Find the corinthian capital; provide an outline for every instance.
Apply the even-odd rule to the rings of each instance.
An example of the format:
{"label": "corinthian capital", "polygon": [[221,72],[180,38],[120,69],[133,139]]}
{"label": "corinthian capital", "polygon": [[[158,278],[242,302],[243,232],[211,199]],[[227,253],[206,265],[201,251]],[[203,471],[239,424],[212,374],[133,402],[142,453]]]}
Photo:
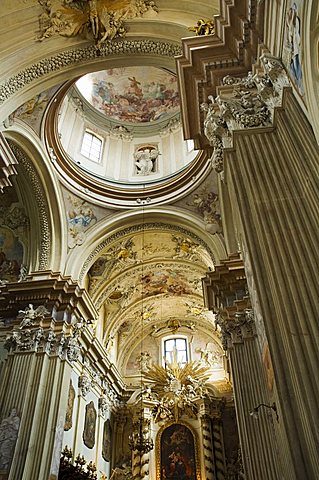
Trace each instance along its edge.
{"label": "corinthian capital", "polygon": [[252,309],[246,309],[241,311],[237,311],[231,318],[226,316],[221,312],[217,312],[215,322],[220,328],[222,336],[222,343],[224,350],[232,347],[236,343],[242,343],[245,339],[253,337],[256,334],[255,327],[254,313]]}
{"label": "corinthian capital", "polygon": [[282,96],[284,87],[290,86],[286,72],[280,60],[265,53],[259,60],[259,65],[255,65],[255,73],[249,72],[247,76],[241,78],[228,75],[223,79],[222,84],[218,89],[218,94],[216,98],[209,96],[210,104],[202,104],[201,107],[206,113],[203,125],[204,133],[214,150],[211,160],[212,166],[217,173],[223,173],[223,162],[224,148],[233,146],[231,133],[235,130],[272,126],[274,109],[282,105]]}

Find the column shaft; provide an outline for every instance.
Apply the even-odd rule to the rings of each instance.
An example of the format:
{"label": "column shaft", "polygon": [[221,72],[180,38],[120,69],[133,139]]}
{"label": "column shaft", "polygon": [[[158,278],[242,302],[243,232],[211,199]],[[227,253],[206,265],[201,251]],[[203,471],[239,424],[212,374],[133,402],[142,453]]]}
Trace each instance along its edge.
{"label": "column shaft", "polygon": [[311,129],[292,94],[288,92],[285,97],[284,109],[276,112],[276,130],[262,133],[236,133],[234,137],[234,151],[226,153],[226,180],[231,186],[233,194],[233,203],[237,205],[244,240],[250,259],[273,364],[279,401],[280,428],[286,429],[281,438],[287,436],[288,444],[282,446],[287,457],[285,464],[293,464],[295,473],[288,478],[301,478],[308,479],[319,478],[319,464],[318,449],[319,439],[317,426],[313,419],[319,416],[319,378],[317,373],[319,364],[318,333],[318,273],[319,269],[318,254],[318,185],[316,185],[318,152]]}

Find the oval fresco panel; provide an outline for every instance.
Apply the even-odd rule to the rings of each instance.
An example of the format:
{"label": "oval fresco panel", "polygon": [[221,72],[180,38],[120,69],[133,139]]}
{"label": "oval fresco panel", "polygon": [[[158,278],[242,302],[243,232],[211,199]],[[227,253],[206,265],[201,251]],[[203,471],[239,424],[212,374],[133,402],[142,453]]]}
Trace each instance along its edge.
{"label": "oval fresco panel", "polygon": [[159,68],[153,67],[127,67],[123,68],[117,68],[91,73],[84,76],[77,81],[76,85],[83,97],[98,111],[111,118],[118,121],[134,123],[142,123],[165,119],[179,111],[179,97],[176,76]]}

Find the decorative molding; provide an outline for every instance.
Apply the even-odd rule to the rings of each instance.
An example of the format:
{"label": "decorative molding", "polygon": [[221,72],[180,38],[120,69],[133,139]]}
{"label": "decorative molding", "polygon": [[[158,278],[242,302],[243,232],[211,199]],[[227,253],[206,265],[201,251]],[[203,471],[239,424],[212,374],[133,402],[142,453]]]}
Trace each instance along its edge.
{"label": "decorative molding", "polygon": [[[81,347],[79,341],[81,330],[75,325],[68,336],[62,331],[54,332],[54,323],[52,324],[45,307],[41,306],[34,310],[32,309],[30,318],[30,307],[21,313],[26,313],[18,327],[14,327],[12,331],[6,336],[5,348],[11,353],[17,353],[26,351],[41,352],[51,355],[59,356],[62,361],[66,359],[71,363],[79,360]],[[48,320],[50,323],[49,328],[46,327]]]}
{"label": "decorative molding", "polygon": [[125,21],[142,17],[145,13],[152,12],[157,13],[158,9],[153,0],[131,0],[113,5],[104,0],[92,0],[85,2],[78,0],[60,0],[60,5],[52,7],[52,0],[38,0],[44,11],[39,17],[39,25],[40,33],[35,39],[41,41],[56,34],[69,38],[85,33],[90,35],[94,40],[98,49],[102,44],[117,37],[124,37],[127,32],[125,25]]}
{"label": "decorative molding", "polygon": [[79,281],[82,281],[89,267],[93,263],[93,259],[101,253],[103,249],[116,240],[120,239],[129,234],[135,233],[149,229],[150,230],[167,230],[180,233],[185,235],[191,238],[206,249],[210,256],[214,265],[216,264],[213,252],[203,240],[195,234],[186,229],[185,228],[169,224],[159,223],[148,223],[144,224],[135,225],[119,231],[107,238],[102,241],[90,254],[84,262],[79,277]]}
{"label": "decorative molding", "polygon": [[3,192],[4,187],[13,186],[9,177],[17,174],[15,166],[16,162],[17,163],[15,158],[5,138],[0,131],[0,192]]}
{"label": "decorative molding", "polygon": [[87,375],[81,375],[78,380],[78,386],[80,390],[82,396],[85,398],[91,388],[91,382]]}
{"label": "decorative molding", "polygon": [[242,343],[244,339],[254,337],[256,333],[254,313],[252,309],[246,309],[243,311],[237,311],[231,319],[223,317],[223,314],[216,314],[216,326],[220,326],[222,337],[222,345],[225,350],[232,347],[235,343]]}
{"label": "decorative molding", "polygon": [[224,148],[233,147],[232,131],[239,130],[273,126],[274,109],[282,105],[283,88],[290,86],[289,80],[285,70],[280,60],[268,54],[261,55],[260,61],[263,71],[258,71],[255,75],[250,71],[246,77],[240,78],[228,75],[223,78],[223,85],[218,88],[218,94],[216,98],[209,96],[211,104],[205,103],[201,105],[202,110],[206,112],[206,116],[204,120],[204,133],[214,150],[211,159],[213,169],[218,173],[223,173],[224,165]]}
{"label": "decorative molding", "polygon": [[112,42],[101,45],[98,50],[94,45],[77,49],[67,50],[56,55],[43,59],[38,62],[33,64],[10,78],[0,86],[0,105],[24,87],[46,75],[70,66],[80,64],[86,61],[91,61],[94,59],[102,59],[111,56],[142,54],[153,55],[172,58],[181,54],[181,46],[168,42],[149,40],[119,40]]}
{"label": "decorative molding", "polygon": [[39,219],[41,244],[39,255],[39,270],[44,270],[48,268],[49,262],[49,257],[51,241],[51,234],[49,218],[49,211],[44,192],[38,176],[31,162],[25,153],[12,141],[8,141],[9,144],[18,162],[23,168],[28,178],[32,192],[36,201]]}

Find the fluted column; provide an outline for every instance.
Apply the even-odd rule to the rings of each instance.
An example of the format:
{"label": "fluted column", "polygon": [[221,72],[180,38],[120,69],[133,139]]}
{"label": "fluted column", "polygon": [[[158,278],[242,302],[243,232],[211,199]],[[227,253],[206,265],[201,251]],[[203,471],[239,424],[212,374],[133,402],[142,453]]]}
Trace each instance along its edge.
{"label": "fluted column", "polygon": [[319,378],[317,373],[319,364],[318,291],[317,287],[319,266],[318,253],[318,145],[308,122],[293,93],[285,69],[279,60],[265,52],[248,75],[242,78],[226,76],[218,90],[218,97],[212,97],[213,105],[205,106],[207,113],[204,123],[205,134],[214,150],[212,157],[212,166],[224,181],[232,208],[237,240],[241,247],[246,265],[249,257],[250,268],[259,302],[259,312],[264,321],[264,329],[273,365],[278,409],[281,420],[277,429],[277,436],[280,442],[284,478],[295,479],[308,479],[319,478],[319,460],[318,451],[319,435],[317,425],[313,420],[319,413]]}
{"label": "fluted column", "polygon": [[[71,363],[76,357],[79,350],[76,337],[70,336],[70,327],[61,322],[57,322],[52,319],[44,307],[40,307],[36,310],[29,306],[8,335],[6,346],[9,352],[2,374],[0,386],[0,410],[5,418],[14,409],[19,419],[19,427],[17,439],[7,470],[8,480],[41,480],[49,478],[53,480],[57,480],[61,453],[67,402],[67,395],[71,372]],[[42,308],[42,313],[38,315],[35,312]]]}
{"label": "fluted column", "polygon": [[319,414],[319,394],[318,367],[319,363],[318,334],[318,212],[318,189],[314,182],[318,175],[316,165],[319,155],[309,126],[292,94],[287,92],[285,98],[285,109],[277,113],[276,131],[262,134],[238,135],[235,142],[236,152],[226,154],[228,171],[226,177],[233,193],[233,201],[238,205],[238,215],[241,220],[244,243],[249,255],[262,315],[266,319],[265,328],[273,364],[279,400],[282,434],[283,439],[287,436],[289,444],[286,455],[287,468],[295,468],[294,478],[314,479],[319,477],[319,463],[318,450],[319,436],[317,426],[313,420]]}
{"label": "fluted column", "polygon": [[261,408],[258,412],[258,421],[249,413],[261,403],[269,404],[269,396],[266,386],[266,377],[256,333],[255,324],[252,309],[235,313],[234,319],[218,319],[222,331],[224,347],[229,350],[232,374],[240,441],[243,453],[243,464],[247,479],[252,480],[256,479],[271,480],[279,479],[278,454],[273,422],[276,415],[271,409]]}

